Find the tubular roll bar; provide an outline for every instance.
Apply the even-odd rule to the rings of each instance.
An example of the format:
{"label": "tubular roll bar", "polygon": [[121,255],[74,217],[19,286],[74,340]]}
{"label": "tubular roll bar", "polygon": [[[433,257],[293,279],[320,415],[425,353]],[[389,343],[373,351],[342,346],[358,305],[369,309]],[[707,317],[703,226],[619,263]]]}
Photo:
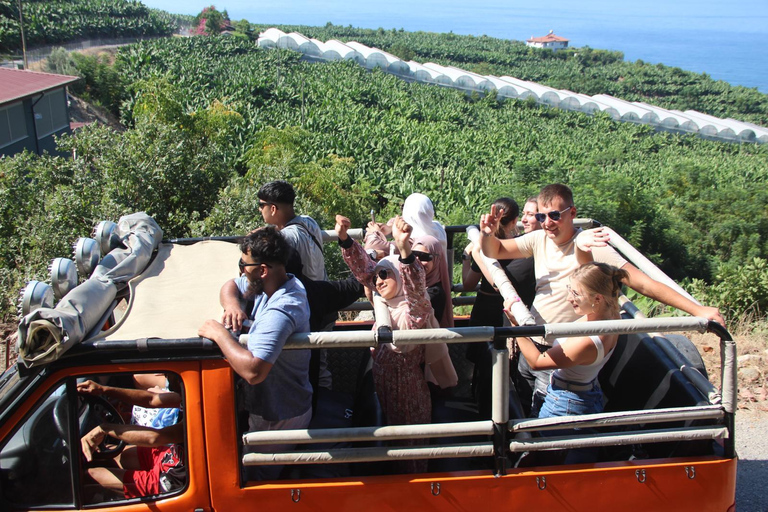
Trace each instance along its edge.
{"label": "tubular roll bar", "polygon": [[[396,345],[435,343],[493,342],[493,375],[492,420],[462,423],[407,425],[380,427],[340,429],[306,429],[248,433],[243,436],[244,445],[288,443],[378,441],[384,440],[438,438],[460,435],[473,436],[492,436],[493,443],[450,444],[403,448],[344,448],[322,451],[258,454],[246,454],[243,458],[243,465],[264,465],[330,463],[488,456],[494,456],[496,476],[506,474],[508,457],[507,452],[535,451],[694,440],[723,440],[725,449],[723,454],[730,459],[735,456],[733,437],[734,430],[733,417],[736,401],[735,345],[728,332],[719,325],[702,318],[686,317],[607,321],[499,328],[481,327],[392,331],[383,336]],[[721,405],[616,412],[542,419],[518,419],[510,421],[508,408],[509,368],[505,338],[519,336],[568,337],[607,333],[644,333],[650,331],[693,331],[704,332],[708,330],[721,337],[723,400]],[[381,333],[376,331],[304,333],[292,336],[285,345],[287,349],[312,348],[371,347],[383,342]],[[725,426],[637,430],[628,432],[532,438],[526,433],[535,431],[677,422],[690,422],[697,420],[723,421]],[[516,436],[512,441],[507,441],[508,436]]]}
{"label": "tubular roll bar", "polygon": [[[723,439],[725,457],[735,457],[734,418],[737,401],[736,345],[729,332],[721,325],[702,318],[645,318],[630,301],[623,307],[635,320],[495,328],[483,327],[402,331],[383,328],[376,331],[303,333],[292,336],[285,345],[285,349],[374,347],[389,342],[398,345],[440,343],[493,342],[493,392],[491,421],[430,425],[399,425],[375,428],[296,430],[248,433],[243,436],[244,444],[304,443],[322,441],[358,441],[435,438],[458,435],[493,436],[493,443],[485,443],[407,448],[351,448],[312,452],[257,454],[244,454],[243,465],[298,464],[462,457],[494,456],[497,476],[506,474],[507,451],[516,452],[706,439]],[[693,330],[713,333],[720,337],[722,397],[721,405],[621,412],[543,419],[509,420],[508,400],[509,388],[509,366],[505,338],[520,336],[542,336],[548,339],[609,333],[655,333]],[[578,436],[516,439],[507,444],[507,435],[528,436],[528,432],[542,430],[690,421],[704,419],[723,420],[726,426],[716,428],[690,427]],[[696,300],[610,228],[610,244],[631,262],[652,278],[669,286],[691,300]],[[717,402],[717,393],[707,379],[685,361],[662,335],[653,334],[654,341],[695,387],[712,401]],[[95,342],[94,348],[107,343],[113,348],[136,349],[150,350],[152,340],[117,342]],[[449,263],[453,261],[453,241],[456,233],[464,233],[468,225],[446,226]],[[174,243],[192,243],[203,240],[239,241],[240,237],[207,237],[203,238],[168,240]],[[592,219],[575,219],[575,225],[584,229],[602,225]],[[201,340],[177,340],[179,347],[200,348]],[[323,234],[323,242],[337,240],[335,230],[326,230]],[[454,305],[473,303],[474,297],[453,298]],[[354,304],[349,310],[374,309],[369,302]],[[362,228],[347,231],[356,240],[365,236]],[[205,348],[217,348],[208,340],[202,340]],[[245,344],[247,337],[241,336],[240,342]]]}

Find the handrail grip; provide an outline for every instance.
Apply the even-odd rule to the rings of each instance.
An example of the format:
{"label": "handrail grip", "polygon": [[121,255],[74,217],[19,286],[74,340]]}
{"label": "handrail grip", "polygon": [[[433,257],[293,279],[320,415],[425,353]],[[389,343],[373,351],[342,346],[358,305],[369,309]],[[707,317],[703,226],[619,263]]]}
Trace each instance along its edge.
{"label": "handrail grip", "polygon": [[249,432],[243,435],[243,444],[248,445],[277,444],[300,444],[320,442],[336,442],[379,441],[403,439],[419,439],[458,436],[487,436],[493,434],[493,423],[490,419],[482,421],[433,424],[420,424],[346,428],[281,430]]}
{"label": "handrail grip", "polygon": [[725,414],[721,406],[717,405],[710,405],[706,406],[682,407],[633,411],[608,412],[576,416],[565,416],[536,419],[516,419],[509,422],[510,431],[515,433],[519,432],[553,430],[568,428],[600,427],[678,421],[688,421],[710,419],[722,419]]}

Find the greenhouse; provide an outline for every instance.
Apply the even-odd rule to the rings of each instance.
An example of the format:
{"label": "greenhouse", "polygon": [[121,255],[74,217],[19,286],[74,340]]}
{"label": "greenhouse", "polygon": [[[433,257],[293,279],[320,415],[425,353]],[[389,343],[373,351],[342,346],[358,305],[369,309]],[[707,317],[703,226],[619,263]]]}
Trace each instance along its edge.
{"label": "greenhouse", "polygon": [[510,98],[524,100],[532,96],[535,101],[539,98],[536,95],[528,89],[522,87],[511,83],[495,76],[485,76],[491,83],[497,91],[498,96],[506,98]]}
{"label": "greenhouse", "polygon": [[725,126],[733,132],[734,137],[743,142],[755,142],[756,138],[756,134],[753,128],[739,121],[728,119],[722,119],[706,114],[691,110],[689,110],[684,112],[687,115],[695,116],[701,119],[710,121],[714,124]]}
{"label": "greenhouse", "polygon": [[270,28],[260,34],[258,40],[258,46],[264,48],[273,48],[277,47],[277,43],[280,39],[282,37],[286,35],[284,32],[276,28]]}
{"label": "greenhouse", "polygon": [[369,69],[373,69],[377,67],[394,74],[409,75],[410,67],[400,59],[388,53],[378,49],[369,47],[360,43],[353,41],[346,43],[348,46],[362,54],[365,59],[365,67]]}
{"label": "greenhouse", "polygon": [[325,49],[323,55],[323,57],[329,60],[352,60],[356,62],[361,66],[365,66],[365,57],[360,52],[337,40],[330,40],[325,43]]}
{"label": "greenhouse", "polygon": [[489,81],[487,77],[483,76],[457,68],[450,66],[446,68],[457,73],[458,78],[454,78],[454,82],[460,87],[464,87],[470,89],[486,91],[493,89],[493,84]]}
{"label": "greenhouse", "polygon": [[738,140],[737,135],[731,127],[722,122],[723,120],[694,111],[690,110],[683,112],[673,110],[671,111],[689,118],[699,126],[699,134],[703,136],[714,138],[719,138],[729,140]]}
{"label": "greenhouse", "polygon": [[414,61],[409,61],[408,65],[410,69],[410,73],[416,81],[428,83],[442,84],[448,86],[453,86],[453,80],[442,72],[432,69]]}
{"label": "greenhouse", "polygon": [[553,107],[558,107],[561,101],[565,96],[562,92],[556,89],[532,82],[530,82],[507,76],[501,76],[502,80],[518,85],[527,89],[534,93],[537,97],[539,103]]}

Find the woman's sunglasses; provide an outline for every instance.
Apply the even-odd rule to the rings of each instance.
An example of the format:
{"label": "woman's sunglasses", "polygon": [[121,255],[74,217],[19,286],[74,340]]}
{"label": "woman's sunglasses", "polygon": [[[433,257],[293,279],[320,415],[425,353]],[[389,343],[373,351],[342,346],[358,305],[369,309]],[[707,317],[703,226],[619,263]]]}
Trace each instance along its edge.
{"label": "woman's sunglasses", "polygon": [[545,222],[546,218],[549,217],[553,221],[557,221],[561,220],[562,213],[564,213],[571,209],[574,206],[570,206],[560,211],[555,210],[545,213],[536,213],[535,216],[536,220],[541,223]]}
{"label": "woman's sunglasses", "polygon": [[391,271],[385,269],[381,269],[375,274],[378,278],[383,280],[386,279],[390,277],[390,273]]}
{"label": "woman's sunglasses", "polygon": [[421,251],[411,250],[412,254],[414,254],[416,258],[423,262],[433,261],[433,255],[430,253]]}

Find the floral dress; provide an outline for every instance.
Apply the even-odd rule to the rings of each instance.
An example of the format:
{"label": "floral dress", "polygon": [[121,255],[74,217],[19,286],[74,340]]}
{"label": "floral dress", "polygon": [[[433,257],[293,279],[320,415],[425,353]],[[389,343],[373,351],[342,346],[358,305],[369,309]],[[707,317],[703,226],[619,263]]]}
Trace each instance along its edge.
{"label": "floral dress", "polygon": [[[389,424],[418,424],[431,422],[431,402],[430,393],[422,366],[425,361],[425,346],[419,345],[405,347],[407,351],[402,351],[389,344],[385,344],[373,351],[373,377],[378,398]],[[396,326],[393,321],[393,329],[418,329],[426,326],[429,316],[433,313],[431,305],[426,294],[425,271],[420,262],[416,259],[412,264],[399,263],[399,267],[405,299],[407,303],[407,312]],[[375,290],[374,279],[375,264],[358,243],[354,242],[351,247],[342,250],[343,258],[357,279],[364,285]],[[427,461],[402,461],[399,465],[405,473],[425,472],[427,468]],[[419,444],[417,440],[408,440],[398,443],[406,446]]]}

